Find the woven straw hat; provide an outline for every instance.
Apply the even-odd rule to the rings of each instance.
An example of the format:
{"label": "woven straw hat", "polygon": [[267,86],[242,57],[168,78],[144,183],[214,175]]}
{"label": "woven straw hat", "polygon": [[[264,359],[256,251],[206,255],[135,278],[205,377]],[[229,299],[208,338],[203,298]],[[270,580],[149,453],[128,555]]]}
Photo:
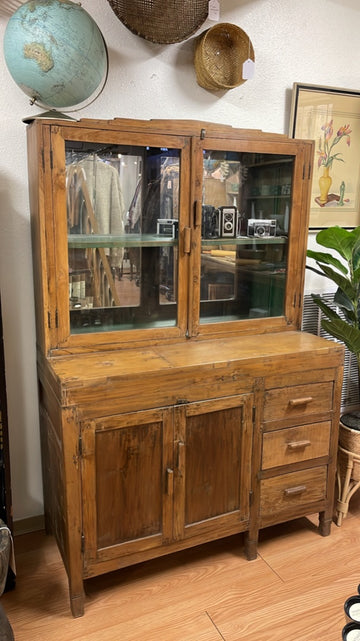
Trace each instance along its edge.
{"label": "woven straw hat", "polygon": [[107,0],[121,22],[131,31],[141,37],[154,43],[169,44],[182,41],[190,36],[201,26],[208,16],[208,0],[165,0]]}
{"label": "woven straw hat", "polygon": [[204,88],[213,90],[230,89],[241,85],[245,80],[242,75],[243,63],[248,59],[255,60],[253,46],[247,34],[238,26],[228,23],[218,23],[198,36],[195,43],[194,63],[198,84]]}

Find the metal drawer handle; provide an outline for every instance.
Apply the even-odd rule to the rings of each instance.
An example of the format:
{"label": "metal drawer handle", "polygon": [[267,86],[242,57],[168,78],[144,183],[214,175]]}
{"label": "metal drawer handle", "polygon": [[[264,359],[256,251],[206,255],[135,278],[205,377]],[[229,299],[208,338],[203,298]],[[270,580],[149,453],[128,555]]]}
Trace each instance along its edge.
{"label": "metal drawer handle", "polygon": [[312,444],[310,440],[299,440],[301,441],[297,441],[289,442],[287,445],[288,449],[293,450],[304,449]]}
{"label": "metal drawer handle", "polygon": [[313,397],[302,397],[304,398],[290,399],[289,402],[290,406],[294,406],[293,407],[307,404],[313,401]]}
{"label": "metal drawer handle", "polygon": [[284,491],[285,496],[291,496],[301,494],[306,491],[307,487],[304,485],[299,485],[301,486],[297,486],[290,488],[286,488]]}

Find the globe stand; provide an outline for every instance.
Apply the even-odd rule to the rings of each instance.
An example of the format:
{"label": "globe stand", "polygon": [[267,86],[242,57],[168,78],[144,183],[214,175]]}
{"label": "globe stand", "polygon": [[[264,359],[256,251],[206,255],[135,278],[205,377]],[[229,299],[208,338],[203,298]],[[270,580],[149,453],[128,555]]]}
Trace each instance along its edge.
{"label": "globe stand", "polygon": [[44,112],[26,117],[22,119],[22,122],[28,124],[37,119],[50,119],[65,120],[76,121],[77,119],[73,117],[58,111],[54,110],[50,110]]}

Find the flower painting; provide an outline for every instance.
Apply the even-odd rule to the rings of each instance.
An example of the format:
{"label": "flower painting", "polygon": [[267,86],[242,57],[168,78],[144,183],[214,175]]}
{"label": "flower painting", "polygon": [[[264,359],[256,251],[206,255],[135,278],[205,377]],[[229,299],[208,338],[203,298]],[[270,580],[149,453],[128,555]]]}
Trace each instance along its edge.
{"label": "flower painting", "polygon": [[290,135],[295,138],[314,139],[314,153],[310,205],[310,229],[316,229],[336,225],[348,228],[360,226],[360,91],[294,84],[290,121]]}
{"label": "flower painting", "polygon": [[333,123],[333,118],[329,122],[321,126],[322,133],[319,140],[319,144],[317,152],[318,156],[318,168],[324,167],[323,172],[319,179],[319,183],[320,195],[315,198],[315,202],[322,207],[326,205],[330,202],[335,202],[342,206],[345,204],[345,184],[344,180],[340,181],[339,194],[329,193],[330,188],[332,184],[332,180],[330,172],[334,161],[345,162],[343,156],[342,152],[335,152],[334,147],[340,143],[343,138],[345,138],[346,145],[350,147],[350,135],[352,131],[349,124],[341,126],[337,131],[336,135],[334,134]]}
{"label": "flower painting", "polygon": [[345,137],[347,146],[350,146],[350,138],[351,130],[350,125],[345,125],[339,128],[334,138],[333,125],[333,119],[329,123],[327,123],[321,127],[323,134],[320,136],[318,154],[318,167],[322,166],[331,168],[334,160],[345,162],[344,161],[341,153],[334,153],[333,148]]}

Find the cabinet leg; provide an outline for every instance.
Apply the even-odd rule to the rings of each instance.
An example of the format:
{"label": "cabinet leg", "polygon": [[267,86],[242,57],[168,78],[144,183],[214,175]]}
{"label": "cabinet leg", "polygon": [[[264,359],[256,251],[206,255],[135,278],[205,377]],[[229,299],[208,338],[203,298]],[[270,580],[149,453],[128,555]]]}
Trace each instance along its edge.
{"label": "cabinet leg", "polygon": [[326,536],[330,535],[331,529],[332,517],[328,515],[328,514],[324,512],[320,512],[319,515],[319,531],[321,535],[325,537]]}
{"label": "cabinet leg", "polygon": [[244,536],[244,541],[245,555],[248,561],[255,560],[257,557],[257,548],[258,538],[250,539],[249,534],[247,531]]}
{"label": "cabinet leg", "polygon": [[70,601],[71,611],[74,618],[82,617],[84,613],[84,608],[85,596],[83,588],[83,584],[81,582],[81,590],[77,590],[76,592],[70,588]]}

